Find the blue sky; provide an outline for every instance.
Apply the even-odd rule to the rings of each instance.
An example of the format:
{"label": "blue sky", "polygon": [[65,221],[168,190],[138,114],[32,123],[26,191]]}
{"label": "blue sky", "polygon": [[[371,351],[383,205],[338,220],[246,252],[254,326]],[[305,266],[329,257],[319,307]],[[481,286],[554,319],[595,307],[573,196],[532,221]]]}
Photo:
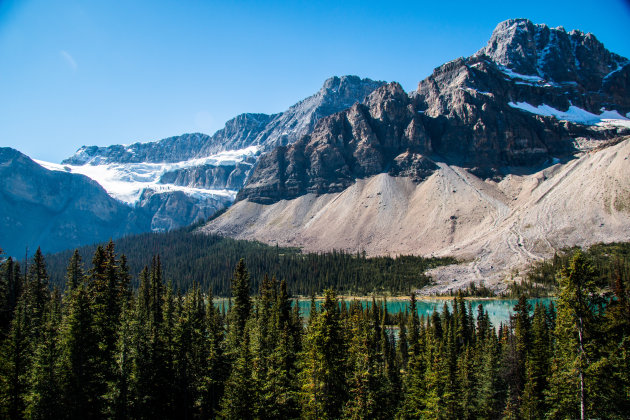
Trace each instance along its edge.
{"label": "blue sky", "polygon": [[321,1],[132,1],[0,0],[0,146],[12,146],[34,158],[57,162],[70,155],[81,145],[104,145],[155,140],[188,132],[213,133],[232,117],[243,112],[276,113],[318,90],[326,78],[335,75],[353,74],[378,80],[397,81],[409,92],[438,65],[457,57],[471,55],[485,44],[498,21],[520,16],[541,23],[594,33],[608,49],[630,58],[630,6],[627,0],[510,2],[506,1]]}

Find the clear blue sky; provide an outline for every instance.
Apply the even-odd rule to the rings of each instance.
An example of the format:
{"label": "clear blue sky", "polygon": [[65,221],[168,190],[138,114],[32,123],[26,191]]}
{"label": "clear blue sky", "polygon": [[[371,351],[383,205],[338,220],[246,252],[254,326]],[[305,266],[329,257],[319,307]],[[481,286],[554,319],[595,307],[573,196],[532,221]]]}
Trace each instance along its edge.
{"label": "clear blue sky", "polygon": [[610,50],[630,58],[630,8],[628,0],[572,1],[424,1],[211,1],[134,1],[0,0],[0,146],[11,146],[35,158],[57,162],[70,155],[81,145],[104,145],[154,140],[197,130],[210,134],[222,127],[225,121],[242,112],[274,113],[317,91],[325,79],[333,75],[353,74],[388,81],[399,81],[409,92],[438,65],[457,57],[471,55],[485,44],[497,22],[514,17],[527,17],[531,21],[594,33]]}

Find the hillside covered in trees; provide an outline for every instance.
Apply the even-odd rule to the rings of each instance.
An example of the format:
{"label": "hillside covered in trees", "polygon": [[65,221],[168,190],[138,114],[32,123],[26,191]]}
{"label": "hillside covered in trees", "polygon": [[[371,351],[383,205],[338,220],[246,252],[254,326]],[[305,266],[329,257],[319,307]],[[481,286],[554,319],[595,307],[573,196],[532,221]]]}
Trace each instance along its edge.
{"label": "hillside covered in trees", "polygon": [[483,310],[474,311],[460,296],[426,319],[418,316],[412,294],[409,313],[389,314],[383,301],[364,308],[358,301],[342,306],[330,288],[320,309],[313,303],[309,319],[303,319],[287,290],[287,282],[263,275],[256,296],[252,298],[252,279],[243,260],[238,262],[231,278],[231,306],[222,309],[213,304],[213,298],[194,283],[185,294],[176,293],[171,284],[165,284],[158,256],[140,273],[138,290],[131,289],[129,263],[111,244],[97,248],[86,270],[78,251],[68,260],[65,291],[51,290],[45,259],[38,251],[24,276],[20,265],[7,258],[0,267],[0,418],[75,419],[102,418],[169,419],[208,418],[244,419],[307,418],[317,419],[352,418],[388,419],[444,418],[448,419],[497,418],[624,418],[630,410],[630,281],[626,273],[614,270],[614,296],[607,301],[598,291],[594,268],[580,251],[574,254],[560,272],[557,305],[531,307],[522,295],[507,324],[492,325]]}
{"label": "hillside covered in trees", "polygon": [[[215,296],[230,296],[230,281],[234,268],[240,259],[244,258],[251,274],[254,290],[258,289],[260,281],[265,274],[286,280],[289,293],[305,296],[322,293],[325,288],[333,288],[339,292],[358,295],[387,292],[407,295],[413,290],[422,288],[431,281],[424,273],[427,269],[457,262],[452,258],[426,258],[415,256],[382,257],[366,258],[364,254],[349,254],[342,251],[302,254],[299,249],[270,246],[258,242],[238,240],[215,235],[196,234],[193,227],[162,233],[149,233],[125,237],[116,242],[117,250],[128,258],[132,285],[137,288],[139,281],[137,275],[145,265],[150,265],[151,255],[160,255],[165,280],[172,282],[174,288],[186,291],[195,283],[203,290],[211,290]],[[72,257],[72,250],[46,256],[52,285],[63,288],[67,262]],[[87,262],[95,252],[97,245],[79,248],[79,255]]]}

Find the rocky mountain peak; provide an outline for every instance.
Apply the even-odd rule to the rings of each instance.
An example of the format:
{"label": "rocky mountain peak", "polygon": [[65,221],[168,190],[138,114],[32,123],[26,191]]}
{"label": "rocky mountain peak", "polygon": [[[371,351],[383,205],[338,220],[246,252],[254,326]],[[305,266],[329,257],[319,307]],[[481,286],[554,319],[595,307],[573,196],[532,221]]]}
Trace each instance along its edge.
{"label": "rocky mountain peak", "polygon": [[498,24],[486,46],[475,54],[488,56],[494,62],[518,74],[542,77],[547,80],[559,83],[575,82],[583,86],[588,90],[596,90],[601,86],[602,80],[612,73],[621,69],[629,64],[628,59],[608,51],[594,35],[576,30],[568,32],[562,27],[551,28],[544,24],[535,24],[526,19],[510,19]]}
{"label": "rocky mountain peak", "polygon": [[410,101],[409,97],[400,84],[396,82],[392,82],[382,86],[370,94],[365,100],[365,104],[369,109],[371,118],[381,121],[393,121],[401,118],[406,111],[405,107]]}
{"label": "rocky mountain peak", "polygon": [[347,105],[349,108],[358,98],[367,96],[375,89],[382,85],[384,82],[371,80],[367,78],[363,79],[355,75],[345,75],[343,76],[334,76],[326,80],[317,95],[321,95],[323,101],[328,101],[332,100],[336,102],[341,101],[347,103],[353,101]]}

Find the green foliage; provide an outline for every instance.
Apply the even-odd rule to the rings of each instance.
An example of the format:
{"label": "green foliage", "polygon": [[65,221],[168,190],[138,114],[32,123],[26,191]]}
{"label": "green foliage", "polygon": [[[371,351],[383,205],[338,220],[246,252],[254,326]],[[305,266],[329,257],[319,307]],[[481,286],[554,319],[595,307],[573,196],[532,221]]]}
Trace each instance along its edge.
{"label": "green foliage", "polygon": [[[149,233],[122,238],[116,244],[117,250],[129,259],[128,272],[137,275],[145,265],[151,265],[150,255],[160,255],[165,278],[171,281],[175,289],[188,291],[194,283],[218,296],[229,296],[231,292],[231,280],[234,268],[241,258],[245,260],[251,277],[252,290],[258,290],[263,276],[267,274],[286,281],[290,294],[306,296],[331,288],[343,293],[362,295],[374,292],[406,294],[429,283],[431,279],[423,273],[430,268],[457,262],[452,258],[424,258],[415,256],[381,257],[367,258],[362,254],[350,254],[340,251],[317,254],[302,254],[298,249],[264,245],[258,242],[236,240],[219,236],[195,234],[189,228],[162,233]],[[72,250],[46,256],[52,284],[64,288],[66,271]],[[84,261],[89,261],[98,246],[87,246],[79,249],[79,254]],[[136,278],[132,282],[137,289],[140,280]]]}
{"label": "green foliage", "polygon": [[[265,275],[258,279],[240,258],[231,274],[231,304],[217,307],[213,295],[194,282],[184,294],[165,284],[161,258],[155,255],[139,274],[137,289],[130,289],[130,270],[125,256],[116,254],[113,242],[96,249],[86,276],[78,253],[69,257],[66,273],[67,288],[64,294],[47,289],[47,266],[40,252],[34,256],[24,286],[20,269],[10,258],[1,263],[3,309],[10,308],[0,340],[0,418],[29,418],[198,419],[212,418],[255,419],[336,418],[412,419],[423,418],[453,419],[625,418],[630,410],[630,282],[623,260],[613,260],[610,267],[596,268],[592,258],[578,252],[569,260],[559,276],[557,308],[538,305],[533,309],[521,295],[509,322],[495,327],[480,306],[475,313],[461,294],[426,318],[419,317],[413,294],[409,312],[389,314],[384,300],[365,306],[356,300],[349,307],[328,289],[324,304],[307,320],[300,318],[298,305],[292,304],[287,283]],[[258,295],[251,297],[252,284],[258,284]]]}
{"label": "green foliage", "polygon": [[517,297],[523,294],[530,297],[539,297],[555,295],[558,287],[558,279],[564,266],[568,266],[574,254],[580,250],[593,269],[593,280],[599,289],[610,291],[614,290],[614,284],[616,273],[620,273],[627,278],[630,274],[630,243],[602,243],[593,245],[586,250],[576,247],[565,249],[556,253],[552,259],[535,262],[527,271],[524,281],[509,285],[508,297]]}
{"label": "green foliage", "polygon": [[309,327],[304,338],[304,349],[302,359],[301,386],[303,415],[308,418],[321,419],[332,419],[339,418],[342,412],[343,404],[347,397],[347,385],[345,376],[347,361],[346,348],[340,315],[339,307],[335,292],[330,289],[326,291],[324,304],[320,312]]}

